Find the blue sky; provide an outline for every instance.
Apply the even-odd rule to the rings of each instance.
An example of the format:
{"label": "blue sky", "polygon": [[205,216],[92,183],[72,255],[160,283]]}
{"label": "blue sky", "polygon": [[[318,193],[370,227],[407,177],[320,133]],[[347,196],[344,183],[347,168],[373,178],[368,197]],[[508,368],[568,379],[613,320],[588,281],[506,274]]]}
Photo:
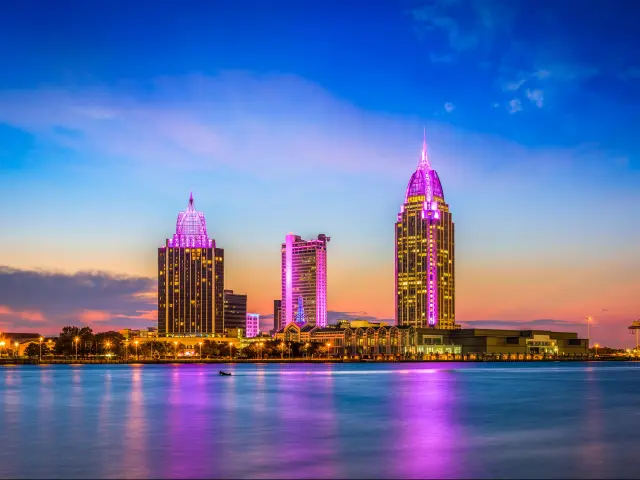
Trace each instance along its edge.
{"label": "blue sky", "polygon": [[[331,236],[329,309],[340,312],[363,312],[382,319],[393,315],[393,222],[417,159],[425,126],[431,161],[440,174],[457,227],[458,312],[460,321],[576,321],[608,307],[603,336],[622,343],[624,322],[639,315],[639,170],[640,38],[635,23],[640,13],[638,2],[461,1],[413,2],[130,2],[106,1],[13,2],[5,5],[0,22],[0,57],[5,65],[0,82],[0,221],[13,227],[0,231],[0,264],[19,270],[39,269],[72,275],[89,269],[144,278],[154,276],[154,250],[172,231],[176,217],[193,190],[197,208],[205,212],[211,233],[227,251],[227,287],[249,293],[249,307],[266,315],[278,293],[279,243],[289,230],[309,237],[323,231]],[[0,298],[0,321],[10,328],[17,324],[25,307]],[[106,308],[69,302],[67,319]],[[103,314],[104,325],[130,322],[134,312]],[[62,322],[59,310],[43,321]]]}

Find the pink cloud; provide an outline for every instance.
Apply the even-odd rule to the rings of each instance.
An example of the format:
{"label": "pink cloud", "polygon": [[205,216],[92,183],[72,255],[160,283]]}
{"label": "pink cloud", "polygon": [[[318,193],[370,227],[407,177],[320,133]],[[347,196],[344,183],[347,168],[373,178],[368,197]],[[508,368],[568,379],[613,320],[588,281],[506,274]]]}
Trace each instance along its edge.
{"label": "pink cloud", "polygon": [[79,319],[83,322],[87,323],[100,322],[109,320],[114,317],[110,312],[95,310],[85,310],[80,314]]}
{"label": "pink cloud", "polygon": [[0,316],[10,316],[19,319],[34,322],[43,322],[45,319],[42,313],[38,311],[30,310],[17,311],[10,308],[4,305],[0,305]]}

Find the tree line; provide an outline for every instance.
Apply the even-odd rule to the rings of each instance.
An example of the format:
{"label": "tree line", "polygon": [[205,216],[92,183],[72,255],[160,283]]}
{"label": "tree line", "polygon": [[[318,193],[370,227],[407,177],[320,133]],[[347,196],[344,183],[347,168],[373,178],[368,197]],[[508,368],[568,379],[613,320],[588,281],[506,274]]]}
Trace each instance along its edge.
{"label": "tree line", "polygon": [[55,340],[44,340],[40,342],[31,342],[24,351],[27,357],[46,357],[84,358],[105,357],[119,359],[129,358],[152,359],[168,358],[184,356],[188,353],[195,357],[208,358],[233,358],[264,359],[316,357],[327,354],[327,346],[316,343],[284,342],[272,339],[252,343],[242,348],[235,344],[231,345],[203,338],[197,345],[185,345],[177,339],[173,342],[158,341],[151,338],[147,340],[139,339],[135,342],[127,341],[120,333],[113,331],[96,333],[89,327],[65,326]]}

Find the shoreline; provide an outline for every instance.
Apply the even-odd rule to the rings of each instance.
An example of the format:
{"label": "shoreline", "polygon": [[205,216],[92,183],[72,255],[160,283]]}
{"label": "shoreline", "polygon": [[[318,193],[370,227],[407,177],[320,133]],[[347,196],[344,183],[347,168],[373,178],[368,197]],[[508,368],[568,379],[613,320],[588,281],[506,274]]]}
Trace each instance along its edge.
{"label": "shoreline", "polygon": [[637,357],[623,357],[571,358],[556,358],[529,360],[523,359],[508,359],[482,358],[471,360],[451,360],[443,359],[415,360],[411,359],[393,360],[367,360],[335,359],[267,359],[260,360],[252,359],[227,360],[223,359],[192,359],[120,360],[68,359],[44,360],[19,358],[15,359],[0,359],[0,365],[44,365],[48,366],[63,365],[165,365],[188,364],[217,364],[222,365],[245,364],[348,364],[356,363],[367,364],[429,363],[450,363],[454,364],[475,363],[518,363],[583,362],[640,361]]}

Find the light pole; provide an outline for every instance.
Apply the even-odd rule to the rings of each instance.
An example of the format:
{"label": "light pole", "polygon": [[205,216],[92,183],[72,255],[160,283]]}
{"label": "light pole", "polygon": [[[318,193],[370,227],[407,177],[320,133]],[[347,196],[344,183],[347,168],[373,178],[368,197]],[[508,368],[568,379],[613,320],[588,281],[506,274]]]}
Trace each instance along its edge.
{"label": "light pole", "polygon": [[232,353],[233,343],[231,342],[229,342],[229,348],[230,352],[229,357],[230,361],[232,361]]}
{"label": "light pole", "polygon": [[124,341],[125,349],[125,361],[128,361],[128,340],[126,340]]}
{"label": "light pole", "polygon": [[587,325],[587,332],[588,348],[590,345],[590,326],[592,319],[593,318],[589,316],[585,317],[585,318]]}
{"label": "light pole", "polygon": [[598,356],[598,352],[599,344],[596,343],[595,346],[595,354],[596,358]]}
{"label": "light pole", "polygon": [[263,342],[259,342],[259,359],[262,360],[263,358],[262,350],[263,344]]}
{"label": "light pole", "polygon": [[327,343],[327,359],[329,359],[330,351],[331,344],[329,343]]}
{"label": "light pole", "polygon": [[50,357],[53,357],[53,352],[52,345],[53,341],[50,339],[48,339],[47,343],[48,345]]}
{"label": "light pole", "polygon": [[78,349],[79,337],[75,337],[74,340],[75,344],[76,356],[76,362],[78,359]]}
{"label": "light pole", "polygon": [[308,359],[308,353],[309,343],[307,343],[309,342],[305,343],[305,358]]}
{"label": "light pole", "polygon": [[111,345],[110,342],[106,342],[105,344],[107,351],[107,356],[109,356],[109,349]]}
{"label": "light pole", "polygon": [[200,359],[202,359],[202,348],[203,342],[199,342],[200,352]]}
{"label": "light pole", "polygon": [[42,359],[42,344],[44,339],[43,337],[39,337],[39,360],[41,363]]}
{"label": "light pole", "polygon": [[2,357],[4,355],[4,351],[5,341],[3,340],[1,341],[0,342],[0,357]]}
{"label": "light pole", "polygon": [[136,360],[139,360],[138,349],[138,344],[139,342],[137,340],[133,343],[135,344],[136,354]]}
{"label": "light pole", "polygon": [[17,358],[19,355],[19,342],[15,341],[17,342],[14,342],[15,352],[15,357]]}
{"label": "light pole", "polygon": [[177,348],[178,342],[176,341],[172,342],[174,343],[174,359],[177,359]]}
{"label": "light pole", "polygon": [[284,357],[284,355],[285,345],[283,340],[281,343],[281,359],[285,358]]}

